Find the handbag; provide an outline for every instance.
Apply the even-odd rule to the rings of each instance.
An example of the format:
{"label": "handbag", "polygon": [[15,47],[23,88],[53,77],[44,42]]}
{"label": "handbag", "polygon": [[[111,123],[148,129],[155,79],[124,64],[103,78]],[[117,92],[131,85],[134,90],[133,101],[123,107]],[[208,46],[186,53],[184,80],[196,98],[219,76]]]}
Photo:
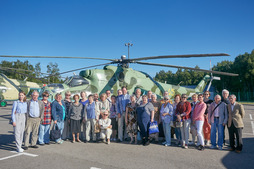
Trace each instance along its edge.
{"label": "handbag", "polygon": [[54,141],[60,138],[61,138],[61,131],[58,127],[57,124],[54,124],[53,128],[50,132],[50,139]]}
{"label": "handbag", "polygon": [[183,126],[183,122],[182,121],[178,122],[180,121],[176,121],[175,125],[178,129],[179,128]]}
{"label": "handbag", "polygon": [[100,133],[100,131],[99,122],[97,120],[94,127],[94,133]]}
{"label": "handbag", "polygon": [[155,122],[150,122],[149,132],[149,136],[150,134],[159,133],[159,131],[157,121],[153,121]]}

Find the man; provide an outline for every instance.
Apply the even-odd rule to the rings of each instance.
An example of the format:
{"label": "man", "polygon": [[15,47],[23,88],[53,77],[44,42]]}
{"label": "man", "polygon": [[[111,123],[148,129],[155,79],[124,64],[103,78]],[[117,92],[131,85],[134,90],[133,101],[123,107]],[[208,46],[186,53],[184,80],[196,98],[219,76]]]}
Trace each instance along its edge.
{"label": "man", "polygon": [[126,87],[122,87],[122,95],[120,96],[118,96],[117,101],[118,106],[117,104],[118,123],[118,141],[121,142],[123,141],[123,130],[124,132],[124,136],[127,136],[126,131],[126,130],[124,131],[125,114],[126,112],[126,106],[130,101],[130,97],[128,93],[127,94],[127,89]]}
{"label": "man", "polygon": [[220,95],[216,95],[214,99],[215,101],[212,103],[211,104],[208,111],[208,120],[211,125],[211,144],[212,144],[211,148],[214,149],[217,147],[216,144],[216,133],[218,129],[218,142],[219,150],[222,150],[223,145],[224,127],[227,124],[228,116],[227,108],[225,103],[221,101],[221,97]]}
{"label": "man", "polygon": [[[244,126],[243,121],[243,120],[245,113],[243,105],[236,102],[236,96],[231,94],[229,98],[230,104],[227,105],[229,116],[228,121],[228,125],[230,144],[230,151],[234,151],[234,150],[238,153],[240,153],[242,150],[243,145],[242,138],[242,131]],[[235,135],[236,137],[237,146],[235,148]]]}
{"label": "man", "polygon": [[110,90],[106,90],[107,101],[108,101],[110,105],[109,105],[111,108],[111,102],[112,104],[111,97],[111,91]]}
{"label": "man", "polygon": [[[228,98],[229,94],[229,91],[225,89],[223,90],[222,91],[222,103],[223,101],[226,105],[230,104],[230,102]],[[224,146],[225,144],[225,134],[224,134],[223,140]],[[224,133],[225,133],[225,125],[224,127]]]}
{"label": "man", "polygon": [[135,96],[136,102],[138,105],[139,106],[140,105],[142,101],[141,90],[142,89],[138,88],[135,90]]}
{"label": "man", "polygon": [[28,109],[27,118],[25,132],[24,150],[27,150],[28,148],[30,136],[31,131],[32,133],[31,144],[31,148],[38,148],[38,146],[36,145],[38,137],[38,132],[39,126],[44,117],[44,108],[45,110],[44,103],[40,100],[38,100],[39,93],[36,91],[35,90],[32,94],[32,98],[27,104],[28,106],[27,111]]}
{"label": "man", "polygon": [[229,97],[228,99],[229,95],[229,91],[225,89],[223,90],[222,91],[222,100],[220,101],[222,101],[226,104],[230,104]]}
{"label": "man", "polygon": [[149,103],[152,99],[152,94],[153,94],[151,90],[150,89],[147,93],[148,101]]}

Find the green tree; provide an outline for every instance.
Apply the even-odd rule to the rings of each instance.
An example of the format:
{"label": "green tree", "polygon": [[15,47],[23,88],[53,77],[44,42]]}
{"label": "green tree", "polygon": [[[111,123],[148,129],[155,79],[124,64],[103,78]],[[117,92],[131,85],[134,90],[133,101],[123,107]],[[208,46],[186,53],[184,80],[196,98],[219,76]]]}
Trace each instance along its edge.
{"label": "green tree", "polygon": [[50,83],[60,83],[61,81],[61,76],[59,75],[59,71],[58,64],[56,63],[53,64],[51,61],[47,66],[47,73],[49,74],[48,81]]}

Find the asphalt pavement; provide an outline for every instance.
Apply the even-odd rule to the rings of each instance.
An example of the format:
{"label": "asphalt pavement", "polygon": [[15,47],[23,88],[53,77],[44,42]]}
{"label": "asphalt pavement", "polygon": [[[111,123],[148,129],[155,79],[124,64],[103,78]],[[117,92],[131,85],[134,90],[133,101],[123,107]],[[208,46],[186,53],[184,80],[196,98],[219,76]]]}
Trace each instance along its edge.
{"label": "asphalt pavement", "polygon": [[32,168],[41,169],[49,168],[58,169],[80,168],[85,169],[94,169],[98,168],[105,169],[160,169],[194,168],[196,169],[213,168],[242,168],[246,169],[250,168],[254,168],[254,118],[254,105],[244,105],[246,113],[244,120],[245,127],[243,131],[243,151],[239,154],[228,151],[228,134],[226,128],[226,141],[227,143],[223,150],[214,150],[207,148],[203,151],[199,151],[193,146],[189,146],[189,149],[184,149],[174,145],[169,147],[157,144],[151,144],[147,146],[128,144],[128,142],[118,143],[113,142],[109,145],[102,143],[71,143],[70,141],[66,141],[61,145],[53,143],[49,145],[41,146],[37,149],[30,148],[24,153],[16,153],[13,131],[13,127],[9,123],[12,106],[10,102],[6,107],[0,107],[0,169],[7,169],[24,168],[28,169]]}

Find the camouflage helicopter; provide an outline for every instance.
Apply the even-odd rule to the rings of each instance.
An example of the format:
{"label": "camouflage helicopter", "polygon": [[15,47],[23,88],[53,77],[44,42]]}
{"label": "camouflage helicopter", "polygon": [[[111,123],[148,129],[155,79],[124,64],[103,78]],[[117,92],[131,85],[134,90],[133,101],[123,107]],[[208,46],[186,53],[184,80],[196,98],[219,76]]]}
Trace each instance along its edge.
{"label": "camouflage helicopter", "polygon": [[[4,107],[8,104],[7,103],[6,101],[13,101],[18,99],[18,94],[20,91],[24,91],[28,97],[31,93],[35,90],[40,91],[43,86],[42,82],[41,84],[27,81],[25,80],[18,80],[9,78],[5,75],[1,73],[0,74],[0,107]],[[9,71],[11,71],[15,69],[13,68],[6,68],[0,67],[0,70]],[[27,71],[25,70],[24,70],[22,71]],[[17,71],[16,73],[18,73]],[[28,76],[27,74],[26,76]]]}
{"label": "camouflage helicopter", "polygon": [[[134,70],[128,66],[129,64],[134,63],[138,64],[165,67],[171,67],[175,68],[188,69],[197,71],[201,71],[210,73],[231,76],[238,76],[238,74],[208,70],[186,67],[171,65],[152,63],[144,62],[140,62],[140,60],[147,60],[167,58],[179,58],[202,57],[225,56],[229,56],[228,54],[220,53],[215,54],[202,54],[180,55],[174,55],[156,56],[127,59],[126,56],[122,56],[121,59],[94,58],[88,57],[66,57],[44,56],[12,56],[0,55],[0,57],[14,57],[37,58],[60,58],[83,59],[89,59],[106,60],[111,62],[103,64],[95,65],[81,68],[60,73],[57,75],[75,71],[80,70],[82,71],[77,75],[72,76],[67,79],[63,84],[49,84],[42,88],[41,93],[47,90],[50,94],[50,100],[53,100],[56,93],[64,93],[69,90],[73,95],[82,91],[86,91],[87,94],[93,93],[97,93],[99,94],[103,93],[107,90],[111,90],[112,93],[117,94],[117,90],[121,88],[122,86],[126,86],[130,94],[134,92],[136,88],[140,88],[142,90],[143,94],[150,90],[154,93],[160,98],[161,98],[164,92],[168,91],[170,99],[176,94],[181,94],[185,93],[189,96],[195,93],[203,92],[207,82],[211,79],[209,75],[206,75],[197,86],[195,89],[183,87],[176,85],[166,84],[155,81],[151,76],[144,72]],[[88,69],[94,67],[101,66],[106,65],[103,69]],[[117,66],[113,66],[110,64],[117,64]]]}

